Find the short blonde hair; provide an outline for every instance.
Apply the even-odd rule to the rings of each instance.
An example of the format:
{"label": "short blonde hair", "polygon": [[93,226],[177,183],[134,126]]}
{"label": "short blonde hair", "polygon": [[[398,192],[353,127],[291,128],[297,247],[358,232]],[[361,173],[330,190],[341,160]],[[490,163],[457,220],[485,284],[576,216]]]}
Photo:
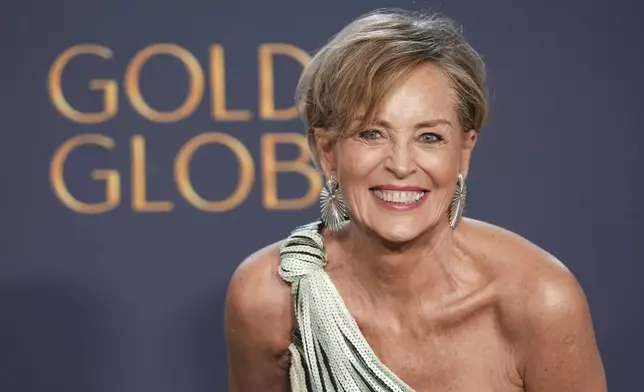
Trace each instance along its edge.
{"label": "short blonde hair", "polygon": [[465,131],[481,129],[487,117],[488,107],[485,89],[485,66],[480,56],[469,44],[453,21],[441,15],[430,15],[394,9],[383,9],[366,14],[350,23],[317,52],[305,69],[298,84],[295,98],[300,115],[307,125],[309,143],[316,162],[319,166],[315,142],[315,129],[320,128],[339,136],[345,135],[359,108],[363,111],[364,124],[372,121],[384,96],[416,66],[428,61],[436,65],[452,84],[457,98],[457,111],[461,127]]}

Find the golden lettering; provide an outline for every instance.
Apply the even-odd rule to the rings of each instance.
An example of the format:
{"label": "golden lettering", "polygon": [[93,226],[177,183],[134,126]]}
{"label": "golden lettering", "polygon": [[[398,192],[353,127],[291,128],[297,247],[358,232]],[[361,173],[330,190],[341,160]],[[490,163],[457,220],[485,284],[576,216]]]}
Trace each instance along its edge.
{"label": "golden lettering", "polygon": [[118,110],[118,86],[114,80],[102,79],[94,79],[89,82],[89,86],[90,90],[103,90],[103,108],[101,112],[88,113],[84,113],[74,109],[65,97],[62,88],[62,75],[67,65],[71,59],[79,55],[86,54],[95,55],[107,59],[111,59],[113,53],[109,48],[98,45],[77,45],[71,47],[63,52],[56,58],[49,71],[48,76],[48,90],[51,101],[57,110],[64,116],[75,122],[87,124],[94,124],[106,121],[116,115]]}
{"label": "golden lettering", "polygon": [[65,183],[64,176],[64,166],[68,156],[72,151],[81,146],[91,144],[100,146],[109,150],[113,149],[115,145],[114,141],[110,138],[99,134],[83,134],[72,138],[68,140],[57,149],[53,156],[50,166],[50,180],[55,194],[61,202],[72,210],[79,213],[90,214],[97,214],[109,211],[117,207],[120,203],[120,177],[118,172],[114,170],[96,170],[92,171],[92,178],[96,180],[101,180],[105,181],[105,201],[98,203],[85,203],[80,201],[71,195]]}
{"label": "golden lettering", "polygon": [[[126,93],[133,108],[142,116],[152,121],[163,123],[179,121],[191,115],[199,105],[203,97],[205,87],[204,84],[204,73],[197,59],[187,50],[175,44],[157,44],[146,47],[135,55],[127,67],[125,74],[125,85]],[[141,70],[148,60],[153,57],[160,54],[170,55],[180,60],[184,65],[189,75],[190,80],[187,97],[183,104],[178,108],[169,112],[163,112],[153,109],[147,104],[142,95],[140,87],[140,74]]]}
{"label": "golden lettering", "polygon": [[[263,201],[265,208],[275,210],[294,210],[307,208],[313,204],[317,199],[318,195],[322,188],[322,181],[318,172],[309,164],[311,156],[309,150],[306,138],[304,135],[292,133],[269,133],[262,135],[261,141],[263,181]],[[277,187],[277,172],[295,172],[303,174],[308,180],[309,184],[308,191],[304,196],[294,199],[279,199]],[[300,154],[296,160],[292,161],[277,161],[276,154],[276,147],[277,143],[289,143],[294,144],[300,148]]]}
{"label": "golden lettering", "polygon": [[223,48],[220,44],[216,44],[211,47],[210,53],[211,71],[211,87],[212,109],[212,115],[215,120],[226,121],[248,121],[252,118],[250,110],[229,110],[226,106],[226,88],[225,67],[224,52]]}
{"label": "golden lettering", "polygon": [[303,50],[293,45],[273,43],[271,44],[261,44],[259,47],[258,59],[259,63],[259,87],[260,91],[259,96],[260,100],[259,105],[259,110],[261,118],[267,120],[288,120],[298,117],[297,109],[295,106],[285,109],[275,109],[275,102],[274,72],[273,59],[273,55],[286,55],[297,60],[305,67],[310,60],[310,56]]}
{"label": "golden lettering", "polygon": [[131,174],[132,198],[132,207],[134,211],[145,212],[167,212],[172,210],[174,206],[172,202],[168,201],[147,201],[146,161],[145,139],[140,135],[133,135],[131,141],[131,146],[132,170]]}
{"label": "golden lettering", "polygon": [[[180,192],[185,199],[198,209],[210,212],[220,212],[232,210],[245,201],[252,188],[255,177],[255,170],[253,160],[251,155],[247,148],[237,139],[227,134],[215,132],[199,134],[187,142],[181,149],[176,158],[174,171],[175,181]],[[190,162],[194,154],[198,149],[207,144],[221,144],[229,148],[236,156],[239,163],[239,175],[238,184],[235,190],[227,199],[219,201],[214,201],[206,200],[197,193],[192,184],[190,177]]]}

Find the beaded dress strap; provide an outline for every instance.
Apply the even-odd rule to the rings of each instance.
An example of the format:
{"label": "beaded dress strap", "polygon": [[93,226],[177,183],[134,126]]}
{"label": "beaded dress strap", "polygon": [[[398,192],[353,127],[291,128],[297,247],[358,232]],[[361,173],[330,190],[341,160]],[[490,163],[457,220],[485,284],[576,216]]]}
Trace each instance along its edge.
{"label": "beaded dress strap", "polygon": [[281,259],[279,273],[282,278],[291,284],[296,320],[294,339],[289,348],[292,356],[290,372],[291,387],[293,392],[364,392],[413,392],[413,389],[402,381],[379,360],[365,339],[325,270],[326,256],[321,230],[322,226],[321,222],[315,222],[295,229],[281,247],[280,252]]}

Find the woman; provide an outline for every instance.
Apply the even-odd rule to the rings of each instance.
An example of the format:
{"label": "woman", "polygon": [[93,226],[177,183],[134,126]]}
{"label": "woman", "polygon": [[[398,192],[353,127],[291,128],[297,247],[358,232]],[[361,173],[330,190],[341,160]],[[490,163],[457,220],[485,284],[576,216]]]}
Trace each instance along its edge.
{"label": "woman", "polygon": [[585,296],[570,272],[552,256],[517,235],[487,223],[461,217],[471,154],[487,114],[483,62],[448,19],[394,11],[377,11],[353,21],[317,53],[301,78],[297,98],[307,128],[312,153],[328,184],[323,194],[321,221],[296,229],[288,239],[259,251],[241,264],[231,280],[227,301],[226,321],[231,391],[329,391],[606,392],[606,383]]}

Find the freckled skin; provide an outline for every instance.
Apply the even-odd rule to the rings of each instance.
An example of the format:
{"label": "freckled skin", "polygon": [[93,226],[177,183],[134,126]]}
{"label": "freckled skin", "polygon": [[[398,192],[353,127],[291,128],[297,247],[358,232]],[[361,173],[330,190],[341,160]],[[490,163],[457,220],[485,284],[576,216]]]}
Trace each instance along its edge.
{"label": "freckled skin", "polygon": [[[318,133],[318,151],[325,175],[336,174],[351,214],[351,223],[340,233],[324,233],[328,258],[327,271],[366,338],[381,361],[417,391],[510,392],[606,392],[606,382],[585,297],[574,277],[559,261],[524,238],[491,224],[464,218],[454,230],[448,225],[447,212],[459,173],[467,175],[477,136],[475,131],[463,132],[454,108],[455,96],[450,84],[433,64],[420,65],[386,97],[378,114],[378,122],[346,138],[335,140]],[[276,274],[279,263],[279,243],[252,254],[236,271],[231,282],[227,300],[226,325],[230,362],[231,392],[288,391],[288,350],[294,319],[290,287]],[[384,208],[369,189],[384,185],[414,186],[429,190],[429,196],[418,208],[408,211],[394,211]]]}

